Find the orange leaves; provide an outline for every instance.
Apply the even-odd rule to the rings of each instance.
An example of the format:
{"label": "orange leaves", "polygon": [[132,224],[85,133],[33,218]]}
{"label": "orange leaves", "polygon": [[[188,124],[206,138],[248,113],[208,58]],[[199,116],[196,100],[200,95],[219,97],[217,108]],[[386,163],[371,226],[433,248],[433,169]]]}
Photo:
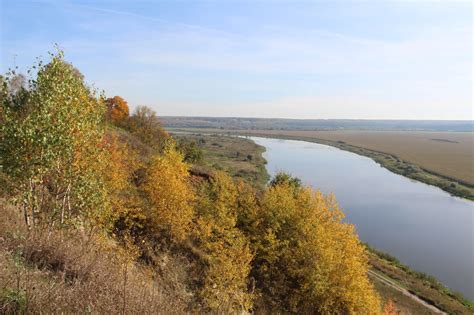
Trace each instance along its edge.
{"label": "orange leaves", "polygon": [[112,122],[116,124],[121,122],[129,116],[129,109],[128,104],[122,97],[118,96],[114,96],[113,98],[109,98],[106,100],[107,112],[107,116]]}
{"label": "orange leaves", "polygon": [[124,143],[120,143],[116,135],[110,134],[105,138],[108,155],[108,166],[106,174],[110,189],[114,191],[120,191],[126,189],[132,178],[133,172],[139,168],[140,164],[138,160],[138,153],[134,151]]}
{"label": "orange leaves", "polygon": [[397,315],[398,313],[398,311],[393,302],[390,298],[385,304],[383,310],[383,315]]}

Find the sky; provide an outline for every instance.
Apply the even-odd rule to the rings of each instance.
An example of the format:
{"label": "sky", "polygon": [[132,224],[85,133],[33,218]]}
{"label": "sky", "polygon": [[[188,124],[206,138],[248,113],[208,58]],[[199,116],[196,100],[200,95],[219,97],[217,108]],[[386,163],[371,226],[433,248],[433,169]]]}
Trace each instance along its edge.
{"label": "sky", "polygon": [[38,56],[47,61],[49,51],[53,51],[55,42],[64,51],[66,58],[83,73],[88,83],[104,91],[107,96],[121,95],[131,106],[146,105],[156,110],[159,115],[240,117],[386,119],[434,119],[473,120],[473,46],[473,5],[471,1],[270,1],[42,1],[0,0],[0,70],[2,74],[15,65],[25,73]]}

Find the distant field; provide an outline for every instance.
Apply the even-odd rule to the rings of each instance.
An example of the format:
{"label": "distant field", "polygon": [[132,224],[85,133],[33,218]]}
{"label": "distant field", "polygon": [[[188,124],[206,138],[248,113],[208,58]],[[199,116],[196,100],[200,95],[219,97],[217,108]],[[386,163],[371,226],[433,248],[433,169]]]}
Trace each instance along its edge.
{"label": "distant field", "polygon": [[160,118],[165,127],[170,128],[207,128],[237,130],[305,130],[309,131],[330,130],[367,130],[378,131],[382,130],[389,131],[432,131],[445,132],[449,131],[462,132],[460,131],[471,132],[474,130],[474,123],[470,120],[461,121],[431,120],[369,120],[347,119],[296,119],[262,118],[215,117],[179,117],[165,116]]}
{"label": "distant field", "polygon": [[427,170],[474,185],[474,133],[466,132],[425,132],[381,131],[307,131],[249,130],[245,133],[253,134],[282,135],[309,138],[314,138],[332,141],[343,141],[348,144],[355,146],[390,154],[417,165]]}

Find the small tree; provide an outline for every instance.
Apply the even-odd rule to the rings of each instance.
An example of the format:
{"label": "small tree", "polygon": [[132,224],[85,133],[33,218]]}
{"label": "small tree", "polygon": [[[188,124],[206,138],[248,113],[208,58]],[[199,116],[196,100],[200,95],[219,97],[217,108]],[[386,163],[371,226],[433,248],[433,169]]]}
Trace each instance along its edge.
{"label": "small tree", "polygon": [[116,235],[130,232],[133,236],[138,231],[142,229],[146,218],[137,188],[134,182],[136,171],[142,167],[142,163],[139,160],[138,153],[126,144],[121,142],[116,135],[112,133],[107,136],[108,167],[104,177],[109,193],[109,198],[111,206],[111,213],[104,213],[101,220],[104,226],[113,227]]}
{"label": "small tree", "polygon": [[252,246],[256,254],[252,274],[256,278],[258,286],[269,300],[278,303],[287,311],[293,313],[377,314],[381,311],[379,299],[367,277],[367,258],[352,225],[342,223],[343,215],[332,196],[325,196],[306,187],[287,175],[280,175],[272,181],[272,185],[264,194],[260,207],[254,207],[252,199],[247,197],[241,204],[248,209],[246,218],[255,217],[253,225],[247,224],[246,231],[252,241]]}
{"label": "small tree", "polygon": [[291,176],[290,174],[282,172],[279,172],[272,178],[269,184],[272,188],[273,187],[280,185],[288,185],[296,189],[301,188],[302,186],[301,180],[299,178]]}
{"label": "small tree", "polygon": [[128,130],[146,144],[157,150],[162,150],[169,137],[168,133],[164,130],[157,116],[155,111],[145,106],[138,106],[132,115],[125,124],[125,128]]}
{"label": "small tree", "polygon": [[248,241],[241,231],[236,227],[237,219],[237,190],[231,178],[224,173],[218,172],[209,182],[204,184],[201,189],[197,207],[197,214],[196,237],[205,262],[203,285],[200,293],[201,297],[210,310],[225,313],[241,312],[250,310],[253,302],[253,294],[248,291],[247,284],[253,256],[250,250]]}
{"label": "small tree", "polygon": [[201,161],[203,157],[203,153],[202,151],[196,143],[195,141],[191,141],[181,140],[182,141],[178,141],[177,147],[180,152],[184,155],[184,160],[187,162],[192,163],[196,163]]}
{"label": "small tree", "polygon": [[[16,103],[17,98],[11,95],[4,95],[2,105],[3,123],[0,127],[0,163],[4,172],[13,179],[20,194],[17,201],[22,204],[26,223],[31,226],[40,221],[52,223],[59,219],[61,224],[76,215],[92,215],[107,208],[106,189],[102,180],[106,152],[103,147],[103,105],[100,105],[96,93],[88,88],[71,65],[64,61],[62,51],[51,55],[51,62],[45,65],[40,62],[37,67],[37,76],[29,81],[21,106]],[[8,86],[12,74],[6,80]]]}
{"label": "small tree", "polygon": [[147,195],[150,202],[152,211],[151,216],[155,225],[160,226],[170,235],[172,239],[178,242],[185,240],[189,234],[191,222],[194,214],[192,205],[193,197],[193,193],[187,182],[189,176],[188,171],[188,165],[183,160],[183,156],[170,144],[168,144],[163,155],[156,155],[152,160],[147,170],[147,178],[142,188]]}
{"label": "small tree", "polygon": [[118,96],[114,96],[113,98],[109,98],[106,100],[107,112],[107,118],[111,120],[114,124],[119,124],[129,117],[129,109],[128,104],[122,97]]}

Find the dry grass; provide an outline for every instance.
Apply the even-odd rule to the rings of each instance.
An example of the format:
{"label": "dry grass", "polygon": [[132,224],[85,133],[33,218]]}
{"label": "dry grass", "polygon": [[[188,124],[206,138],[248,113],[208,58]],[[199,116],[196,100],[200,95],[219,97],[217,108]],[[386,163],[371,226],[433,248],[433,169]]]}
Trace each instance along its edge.
{"label": "dry grass", "polygon": [[[386,277],[397,283],[427,302],[450,314],[472,314],[472,308],[462,304],[459,300],[447,293],[442,291],[437,285],[426,278],[420,277],[420,274],[405,268],[405,271],[398,262],[385,259],[369,251],[369,261],[372,270],[382,274]],[[379,281],[375,278],[373,283],[381,296],[385,299],[389,298],[393,300],[399,309],[408,314],[429,314],[428,310],[423,306],[414,302],[409,298],[399,292]]]}
{"label": "dry grass", "polygon": [[313,131],[249,130],[244,132],[251,134],[283,135],[297,137],[313,138],[334,141],[342,141],[348,144],[393,155],[412,163],[420,166],[425,169],[444,176],[463,181],[474,186],[474,133],[462,132],[417,132],[367,131]]}
{"label": "dry grass", "polygon": [[177,277],[175,273],[158,274],[151,268],[135,263],[128,253],[109,239],[92,234],[86,235],[76,230],[68,232],[60,231],[27,233],[14,207],[7,206],[0,199],[0,313],[10,314],[19,313],[45,313],[49,314],[66,313],[131,314],[174,314],[185,313],[188,303],[192,296],[179,284],[173,284]]}

